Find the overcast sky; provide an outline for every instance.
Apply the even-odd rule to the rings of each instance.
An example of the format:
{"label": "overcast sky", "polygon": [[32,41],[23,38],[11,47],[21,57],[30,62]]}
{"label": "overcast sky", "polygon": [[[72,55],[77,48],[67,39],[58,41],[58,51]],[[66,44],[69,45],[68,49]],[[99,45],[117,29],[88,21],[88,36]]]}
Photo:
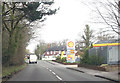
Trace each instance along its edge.
{"label": "overcast sky", "polygon": [[[94,25],[90,23],[91,19],[94,18],[95,14],[94,12],[90,10],[87,6],[82,3],[81,4],[82,0],[55,0],[55,2],[53,6],[53,8],[57,8],[60,7],[60,11],[59,9],[56,14],[51,16],[48,16],[46,21],[44,22],[45,26],[44,26],[40,29],[35,30],[38,31],[35,33],[39,34],[38,38],[36,40],[32,40],[32,41],[28,47],[27,48],[28,50],[29,48],[31,52],[33,52],[35,47],[38,42],[36,41],[43,40],[48,43],[51,42],[64,40],[62,39],[70,39],[75,40],[81,38],[79,37],[80,33],[82,35],[86,24],[90,25],[90,28],[96,31],[97,29],[100,30],[97,28],[103,28],[103,26]],[[40,26],[39,24],[38,26]]]}

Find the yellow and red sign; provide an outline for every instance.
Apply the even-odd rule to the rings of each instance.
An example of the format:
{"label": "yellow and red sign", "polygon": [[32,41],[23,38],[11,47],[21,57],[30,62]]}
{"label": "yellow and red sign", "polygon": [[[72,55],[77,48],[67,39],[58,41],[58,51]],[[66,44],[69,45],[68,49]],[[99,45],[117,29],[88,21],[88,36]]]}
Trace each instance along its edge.
{"label": "yellow and red sign", "polygon": [[75,41],[70,40],[68,41],[67,42],[67,62],[71,62],[71,63],[75,62]]}
{"label": "yellow and red sign", "polygon": [[68,61],[75,60],[75,56],[73,55],[67,55],[67,59]]}
{"label": "yellow and red sign", "polygon": [[69,42],[68,43],[68,47],[73,47],[74,45],[75,44],[71,41]]}
{"label": "yellow and red sign", "polygon": [[71,54],[74,54],[75,52],[75,50],[70,50]]}
{"label": "yellow and red sign", "polygon": [[120,44],[120,43],[105,43],[101,44],[93,44],[93,47],[97,47],[108,46],[119,46]]}

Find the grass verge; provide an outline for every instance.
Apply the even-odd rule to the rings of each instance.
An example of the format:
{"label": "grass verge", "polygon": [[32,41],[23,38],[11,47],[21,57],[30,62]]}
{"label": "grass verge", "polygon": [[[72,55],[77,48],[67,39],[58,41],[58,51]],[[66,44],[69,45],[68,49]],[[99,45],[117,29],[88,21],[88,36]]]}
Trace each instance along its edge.
{"label": "grass verge", "polygon": [[22,64],[24,65],[16,66],[4,67],[2,67],[2,77],[6,77],[15,73],[21,70],[25,67],[26,67],[26,64]]}

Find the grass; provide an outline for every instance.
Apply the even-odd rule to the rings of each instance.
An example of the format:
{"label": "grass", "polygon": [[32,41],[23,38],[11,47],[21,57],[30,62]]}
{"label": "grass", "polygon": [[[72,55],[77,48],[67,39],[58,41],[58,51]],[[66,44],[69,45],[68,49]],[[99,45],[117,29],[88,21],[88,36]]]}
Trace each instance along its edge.
{"label": "grass", "polygon": [[26,65],[27,64],[24,64],[20,66],[16,66],[4,67],[2,69],[2,77],[10,75],[13,73],[23,69]]}

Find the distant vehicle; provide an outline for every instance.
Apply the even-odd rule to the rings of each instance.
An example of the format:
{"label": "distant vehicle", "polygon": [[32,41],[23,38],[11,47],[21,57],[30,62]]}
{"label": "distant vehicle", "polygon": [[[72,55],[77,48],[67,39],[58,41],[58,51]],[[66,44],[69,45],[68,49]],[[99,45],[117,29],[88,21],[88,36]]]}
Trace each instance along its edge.
{"label": "distant vehicle", "polygon": [[29,55],[28,54],[24,56],[26,57],[24,59],[26,63],[29,63]]}
{"label": "distant vehicle", "polygon": [[30,56],[29,54],[29,63],[37,63],[37,56],[35,54],[31,54]]}

